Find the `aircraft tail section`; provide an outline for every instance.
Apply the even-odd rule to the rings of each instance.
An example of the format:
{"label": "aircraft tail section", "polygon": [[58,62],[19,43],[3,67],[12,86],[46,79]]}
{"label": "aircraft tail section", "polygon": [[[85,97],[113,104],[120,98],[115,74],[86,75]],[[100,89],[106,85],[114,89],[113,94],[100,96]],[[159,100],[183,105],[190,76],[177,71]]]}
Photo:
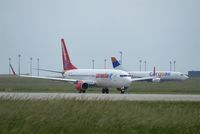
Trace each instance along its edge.
{"label": "aircraft tail section", "polygon": [[64,39],[61,39],[62,54],[63,64],[63,70],[66,71],[76,69],[78,68],[76,67],[72,64],[67,50]]}
{"label": "aircraft tail section", "polygon": [[123,67],[115,57],[111,57],[112,64],[114,69],[123,70],[125,70]]}
{"label": "aircraft tail section", "polygon": [[156,77],[156,72],[155,65],[153,71],[153,76]]}
{"label": "aircraft tail section", "polygon": [[153,77],[152,82],[159,83],[161,79],[158,77],[157,78],[156,71],[155,67],[154,65],[153,73]]}
{"label": "aircraft tail section", "polygon": [[15,72],[14,69],[10,63],[10,67],[14,76],[15,75],[17,74]]}

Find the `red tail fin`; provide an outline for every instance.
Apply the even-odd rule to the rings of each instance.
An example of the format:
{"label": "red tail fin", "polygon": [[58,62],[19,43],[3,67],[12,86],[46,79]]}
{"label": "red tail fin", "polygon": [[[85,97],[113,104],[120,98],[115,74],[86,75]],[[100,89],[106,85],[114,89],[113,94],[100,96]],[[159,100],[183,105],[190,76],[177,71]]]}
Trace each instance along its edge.
{"label": "red tail fin", "polygon": [[154,67],[153,74],[154,78],[156,75],[155,65]]}
{"label": "red tail fin", "polygon": [[64,40],[65,39],[61,39],[62,54],[63,64],[63,70],[65,71],[75,69],[77,69],[77,67],[76,67],[71,63],[70,58],[68,54],[68,52],[66,48],[66,46]]}

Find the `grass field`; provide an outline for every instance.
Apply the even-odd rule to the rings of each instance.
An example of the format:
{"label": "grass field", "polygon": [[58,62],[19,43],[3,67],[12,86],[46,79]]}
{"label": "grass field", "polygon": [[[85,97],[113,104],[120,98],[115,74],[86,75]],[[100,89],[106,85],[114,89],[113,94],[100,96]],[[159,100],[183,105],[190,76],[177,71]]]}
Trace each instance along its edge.
{"label": "grass field", "polygon": [[200,134],[200,102],[142,102],[114,101],[116,102],[108,101],[88,101],[66,100],[45,100],[41,101],[37,100],[4,100],[0,99],[0,134],[66,134],[68,133],[73,134],[83,133],[81,134],[120,134],[124,133],[139,134],[145,134],[149,133],[156,134]]}
{"label": "grass field", "polygon": [[[69,133],[75,134],[80,133],[85,134],[120,134],[124,133],[139,134],[150,134],[148,133],[157,134],[200,134],[200,102],[159,102],[117,101],[89,101],[67,100],[4,100],[0,98],[0,134],[64,134]],[[4,77],[0,77],[0,91],[3,92],[76,92],[74,86],[68,83],[45,80],[21,78],[15,77]],[[190,79],[183,82],[166,82],[160,83],[138,82],[133,83],[131,87],[129,88],[128,93],[165,93],[188,94],[200,94],[200,78]],[[93,88],[87,92],[102,92],[100,90]],[[115,89],[111,89],[111,93],[118,93]]]}
{"label": "grass field", "polygon": [[[65,82],[52,81],[48,80],[35,79],[25,78],[13,77],[3,76],[5,77],[0,77],[0,91],[13,92],[77,92],[73,85]],[[132,84],[129,88],[127,92],[130,93],[158,93],[187,94],[200,94],[200,78],[192,78],[194,79],[189,79],[185,81],[179,82],[163,82],[159,83],[143,82],[136,82]],[[90,93],[93,92],[101,93],[101,89],[93,88],[86,91]],[[111,89],[110,92],[113,93],[120,93],[115,89]]]}

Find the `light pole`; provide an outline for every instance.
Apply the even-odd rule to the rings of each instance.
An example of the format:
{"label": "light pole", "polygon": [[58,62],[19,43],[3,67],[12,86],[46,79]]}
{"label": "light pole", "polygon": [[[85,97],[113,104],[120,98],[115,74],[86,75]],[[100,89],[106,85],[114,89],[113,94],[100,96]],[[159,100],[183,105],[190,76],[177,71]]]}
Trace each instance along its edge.
{"label": "light pole", "polygon": [[106,69],[106,61],[108,60],[104,59],[104,69]]}
{"label": "light pole", "polygon": [[174,63],[174,73],[176,69],[175,63],[176,65],[176,61],[172,62]]}
{"label": "light pole", "polygon": [[30,75],[32,75],[32,62],[33,58],[31,56],[30,61]]}
{"label": "light pole", "polygon": [[20,62],[21,54],[19,54],[18,57],[18,72],[20,76]]}
{"label": "light pole", "polygon": [[37,70],[38,72],[37,73],[39,77],[39,60],[41,59],[37,58]]}
{"label": "light pole", "polygon": [[170,71],[172,71],[172,62],[170,60],[169,64],[170,62]]}
{"label": "light pole", "polygon": [[144,61],[145,67],[145,73],[146,71],[146,65],[147,61]]}
{"label": "light pole", "polygon": [[92,63],[92,67],[94,70],[94,64],[95,60],[93,58]]}
{"label": "light pole", "polygon": [[11,62],[11,58],[9,56],[9,75],[11,75],[11,67],[10,69]]}
{"label": "light pole", "polygon": [[140,69],[141,72],[141,66],[142,60],[139,60],[140,66],[139,70]]}
{"label": "light pole", "polygon": [[122,66],[122,57],[123,53],[124,52],[120,51],[120,63]]}

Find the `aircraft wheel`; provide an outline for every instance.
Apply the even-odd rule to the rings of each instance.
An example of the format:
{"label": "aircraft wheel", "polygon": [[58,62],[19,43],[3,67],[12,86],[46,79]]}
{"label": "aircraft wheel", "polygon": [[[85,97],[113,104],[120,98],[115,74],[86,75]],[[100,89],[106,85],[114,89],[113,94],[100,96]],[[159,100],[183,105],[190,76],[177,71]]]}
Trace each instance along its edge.
{"label": "aircraft wheel", "polygon": [[109,89],[107,87],[105,90],[106,95],[107,94],[109,94]]}
{"label": "aircraft wheel", "polygon": [[124,94],[125,92],[125,90],[123,89],[121,89],[121,94]]}
{"label": "aircraft wheel", "polygon": [[105,94],[106,93],[106,89],[104,87],[102,90],[102,94]]}
{"label": "aircraft wheel", "polygon": [[87,91],[85,90],[80,90],[79,93],[85,93]]}

